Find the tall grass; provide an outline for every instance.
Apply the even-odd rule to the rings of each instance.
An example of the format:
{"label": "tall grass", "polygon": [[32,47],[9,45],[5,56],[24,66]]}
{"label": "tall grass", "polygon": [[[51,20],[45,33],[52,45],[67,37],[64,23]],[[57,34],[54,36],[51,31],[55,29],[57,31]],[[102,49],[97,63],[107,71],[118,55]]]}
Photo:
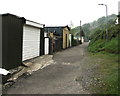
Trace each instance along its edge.
{"label": "tall grass", "polygon": [[119,87],[118,83],[119,85],[118,76],[119,78],[118,74],[119,76],[118,71],[119,71],[118,64],[118,57],[119,55],[109,53],[105,53],[105,51],[103,55],[103,52],[98,52],[100,53],[95,54],[92,56],[90,56],[94,59],[98,59],[98,57],[101,61],[102,62],[97,62],[96,60],[96,62],[98,65],[98,70],[97,70],[99,75],[96,74],[96,77],[101,78],[102,82],[101,83],[97,83],[96,86],[91,86],[91,91],[96,93],[99,94],[118,94],[119,92],[118,87],[119,89],[118,85]]}
{"label": "tall grass", "polygon": [[112,40],[108,41],[106,45],[105,44],[104,48],[106,52],[118,54],[118,35],[116,38],[112,38]]}
{"label": "tall grass", "polygon": [[89,45],[88,49],[89,51],[94,53],[102,51],[107,51],[105,52],[117,54],[119,53],[118,50],[118,35],[117,37],[110,39],[112,40],[107,41],[104,39],[100,39]]}
{"label": "tall grass", "polygon": [[99,68],[98,70],[101,75],[102,79],[104,84],[100,87],[99,88],[99,84],[93,87],[93,89],[94,91],[95,89],[96,93],[107,94],[118,94],[119,90],[118,92],[118,83],[119,85],[118,77],[119,77],[118,73],[119,69],[120,69],[118,65],[119,61],[119,59],[118,59],[120,55],[119,54],[119,42],[118,44],[120,35],[119,33],[120,31],[120,26],[119,25],[111,27],[110,27],[109,31],[108,40],[106,41],[103,35],[104,32],[102,32],[95,36],[93,36],[97,38],[93,38],[90,43],[88,47],[88,51],[92,52],[93,53],[97,53],[93,55],[96,57],[94,58],[102,58],[102,61],[100,62],[96,62],[99,63]]}

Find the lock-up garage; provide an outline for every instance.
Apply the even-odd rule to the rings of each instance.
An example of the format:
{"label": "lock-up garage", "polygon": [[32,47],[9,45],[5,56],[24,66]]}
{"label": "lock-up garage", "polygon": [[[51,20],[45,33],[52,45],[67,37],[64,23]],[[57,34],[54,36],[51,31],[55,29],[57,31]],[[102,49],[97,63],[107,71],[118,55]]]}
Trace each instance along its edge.
{"label": "lock-up garage", "polygon": [[41,55],[44,55],[44,24],[37,23],[26,19],[24,17],[20,17],[12,14],[6,13],[8,14],[1,14],[0,17],[0,24],[2,25],[1,32],[0,40],[1,46],[2,46],[0,50],[0,54],[2,54],[0,58],[2,65],[1,67],[8,70],[19,66],[22,65],[22,62],[27,60],[30,59],[37,57]]}

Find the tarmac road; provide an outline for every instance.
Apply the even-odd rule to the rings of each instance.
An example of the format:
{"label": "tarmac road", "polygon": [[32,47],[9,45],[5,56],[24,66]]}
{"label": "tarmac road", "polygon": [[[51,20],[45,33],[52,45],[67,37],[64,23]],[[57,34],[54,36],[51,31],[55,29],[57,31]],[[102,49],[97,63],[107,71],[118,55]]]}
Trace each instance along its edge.
{"label": "tarmac road", "polygon": [[54,63],[44,68],[33,73],[32,75],[28,76],[24,76],[20,77],[16,83],[5,91],[4,94],[90,94],[81,86],[83,85],[79,83],[75,80],[77,76],[78,76],[82,73],[81,61],[86,55],[87,54],[86,49],[88,45],[88,43],[82,43],[84,44],[71,48],[55,53],[53,57]]}

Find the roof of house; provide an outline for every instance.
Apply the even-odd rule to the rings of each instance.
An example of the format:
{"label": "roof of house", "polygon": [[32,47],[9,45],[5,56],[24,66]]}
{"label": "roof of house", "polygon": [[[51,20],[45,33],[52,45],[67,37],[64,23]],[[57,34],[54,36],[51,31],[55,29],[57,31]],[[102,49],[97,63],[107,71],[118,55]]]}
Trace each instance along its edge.
{"label": "roof of house", "polygon": [[67,26],[46,26],[45,28],[45,32],[53,32],[55,36],[56,35],[61,36],[63,33],[63,28],[66,28],[67,27],[69,31],[71,29]]}
{"label": "roof of house", "polygon": [[63,28],[67,27],[69,31],[70,29],[71,28],[67,25],[65,26],[45,26],[45,28]]}

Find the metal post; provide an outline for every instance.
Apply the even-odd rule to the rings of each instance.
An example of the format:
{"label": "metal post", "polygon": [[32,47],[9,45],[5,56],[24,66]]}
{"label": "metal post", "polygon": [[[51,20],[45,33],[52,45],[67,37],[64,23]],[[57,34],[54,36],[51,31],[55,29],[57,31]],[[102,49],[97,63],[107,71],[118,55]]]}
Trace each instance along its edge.
{"label": "metal post", "polygon": [[81,19],[80,22],[80,41],[81,39],[80,44],[82,41],[81,30],[82,30],[81,27]]}
{"label": "metal post", "polygon": [[105,5],[106,7],[106,25],[107,23],[106,28],[106,40],[108,40],[108,10],[107,5]]}
{"label": "metal post", "polygon": [[108,8],[106,4],[99,4],[97,5],[102,5],[106,6],[106,25],[107,23],[106,28],[106,40],[108,40]]}

